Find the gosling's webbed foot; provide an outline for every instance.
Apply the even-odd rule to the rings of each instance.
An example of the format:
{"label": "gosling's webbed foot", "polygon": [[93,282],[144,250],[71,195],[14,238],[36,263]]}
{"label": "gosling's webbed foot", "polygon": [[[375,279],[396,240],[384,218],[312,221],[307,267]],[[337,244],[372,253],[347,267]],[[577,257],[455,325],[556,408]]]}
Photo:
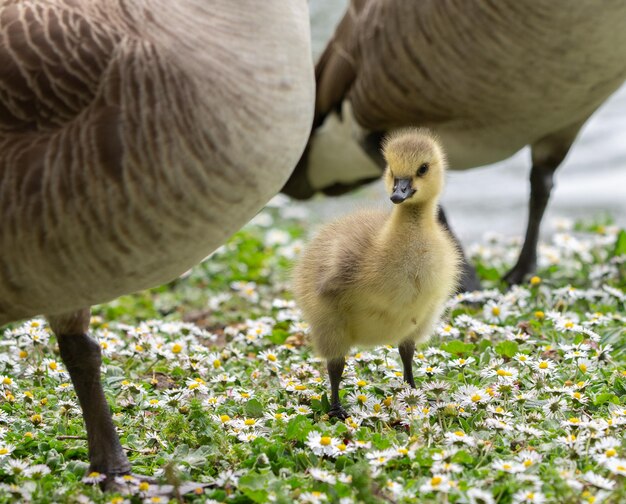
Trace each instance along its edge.
{"label": "gosling's webbed foot", "polygon": [[332,405],[328,413],[329,417],[340,418],[338,419],[344,420],[349,416],[347,412],[343,407],[341,404],[335,404],[333,405]]}

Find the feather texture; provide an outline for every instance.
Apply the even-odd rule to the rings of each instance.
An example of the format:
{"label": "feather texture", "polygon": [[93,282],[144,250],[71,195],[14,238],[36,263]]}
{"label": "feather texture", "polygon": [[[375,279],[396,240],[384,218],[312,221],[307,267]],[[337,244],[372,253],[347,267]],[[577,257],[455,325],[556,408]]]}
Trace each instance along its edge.
{"label": "feather texture", "polygon": [[303,0],[292,2],[267,1],[261,9],[251,0],[234,3],[226,0],[172,2],[165,0],[5,0],[0,2],[0,241],[0,323],[41,313],[52,314],[74,310],[171,280],[209,254],[256,213],[283,184],[304,148],[313,112],[313,79],[306,4]]}

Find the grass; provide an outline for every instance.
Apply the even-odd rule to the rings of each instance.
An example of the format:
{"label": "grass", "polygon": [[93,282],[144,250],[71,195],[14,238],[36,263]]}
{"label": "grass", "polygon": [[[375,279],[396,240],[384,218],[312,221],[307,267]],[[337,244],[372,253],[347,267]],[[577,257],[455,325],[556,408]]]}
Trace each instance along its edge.
{"label": "grass", "polygon": [[[266,210],[210,258],[171,284],[94,308],[92,332],[103,348],[105,388],[122,438],[136,473],[160,476],[169,481],[193,480],[209,484],[203,494],[186,497],[190,502],[339,502],[616,503],[626,501],[626,373],[624,307],[626,300],[626,234],[607,223],[565,225],[541,250],[539,275],[527,285],[506,291],[497,281],[516,256],[519,242],[495,236],[469,249],[487,290],[452,299],[447,317],[429,343],[420,348],[415,359],[417,390],[404,386],[397,350],[389,347],[354,351],[344,374],[343,401],[352,416],[344,422],[329,419],[325,366],[306,346],[306,329],[289,293],[289,267],[309,232],[306,214],[278,203]],[[85,433],[77,402],[52,337],[41,319],[6,328],[0,360],[0,501],[65,502],[167,502],[149,498],[131,481],[131,496],[108,494],[84,480],[87,463]]]}

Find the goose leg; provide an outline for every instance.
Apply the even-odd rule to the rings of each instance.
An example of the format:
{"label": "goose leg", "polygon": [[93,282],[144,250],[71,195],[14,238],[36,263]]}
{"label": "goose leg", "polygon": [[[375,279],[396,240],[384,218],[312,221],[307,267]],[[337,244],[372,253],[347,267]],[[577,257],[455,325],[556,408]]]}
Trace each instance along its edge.
{"label": "goose leg", "polygon": [[470,292],[482,289],[475,269],[468,260],[464,252],[462,245],[451,229],[446,218],[443,208],[439,205],[438,212],[438,220],[448,231],[451,237],[454,241],[461,256],[462,264],[462,272],[458,289],[459,292]]}
{"label": "goose leg", "polygon": [[52,329],[57,337],[61,357],[69,373],[80,403],[87,432],[90,466],[89,471],[106,474],[109,480],[118,475],[128,473],[131,467],[118,438],[112,419],[111,413],[102,388],[100,377],[101,358],[100,347],[87,333],[90,315],[90,309],[84,309],[76,312],[48,317]]}
{"label": "goose leg", "polygon": [[348,417],[348,414],[341,404],[339,397],[339,387],[345,365],[345,357],[339,357],[339,358],[328,359],[327,366],[331,387],[331,406],[329,412],[329,416],[344,419]]}
{"label": "goose leg", "polygon": [[535,271],[537,260],[537,247],[541,222],[554,184],[553,177],[555,171],[565,158],[582,124],[582,122],[565,130],[543,138],[531,146],[532,166],[530,178],[530,190],[529,213],[525,237],[521,252],[517,261],[513,268],[504,276],[504,280],[511,285],[522,283],[527,275]]}
{"label": "goose leg", "polygon": [[415,342],[412,340],[406,340],[400,344],[398,348],[401,359],[403,364],[404,374],[404,381],[408,383],[412,388],[416,388],[413,373],[413,358],[415,351]]}

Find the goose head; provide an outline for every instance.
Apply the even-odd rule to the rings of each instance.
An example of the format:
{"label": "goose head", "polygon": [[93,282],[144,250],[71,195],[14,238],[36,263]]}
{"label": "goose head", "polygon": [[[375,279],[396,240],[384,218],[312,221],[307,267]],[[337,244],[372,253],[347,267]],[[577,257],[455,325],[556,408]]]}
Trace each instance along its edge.
{"label": "goose head", "polygon": [[446,164],[444,154],[436,138],[425,128],[418,129],[404,129],[391,134],[385,140],[383,144],[383,154],[387,164],[384,176],[385,183],[392,202],[398,205],[419,205],[437,199],[442,191]]}

